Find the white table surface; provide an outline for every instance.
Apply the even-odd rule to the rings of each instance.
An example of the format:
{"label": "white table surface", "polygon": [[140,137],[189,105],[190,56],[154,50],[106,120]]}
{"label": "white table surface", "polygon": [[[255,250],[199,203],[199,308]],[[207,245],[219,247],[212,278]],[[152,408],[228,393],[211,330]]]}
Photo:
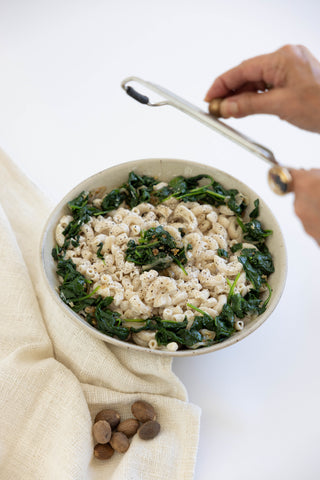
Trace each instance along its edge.
{"label": "white table surface", "polygon": [[[287,247],[289,267],[286,288],[279,305],[264,325],[249,337],[236,345],[209,355],[174,360],[173,369],[187,387],[190,401],[202,408],[202,421],[195,480],[216,480],[314,480],[320,478],[320,383],[319,379],[320,349],[319,279],[320,251],[313,240],[305,234],[293,211],[293,196],[279,198],[270,191],[266,181],[267,165],[249,153],[181,113],[169,107],[150,109],[131,100],[119,87],[121,80],[128,75],[136,75],[164,86],[205,109],[203,97],[212,80],[220,73],[251,56],[271,51],[286,43],[304,43],[320,59],[319,3],[315,1],[241,1],[191,0],[163,2],[118,0],[93,1],[75,0],[38,1],[0,0],[0,145],[30,177],[56,203],[69,190],[86,177],[109,166],[134,159],[156,157],[182,158],[211,164],[232,174],[256,190],[272,209],[282,226]],[[272,149],[279,160],[288,165],[310,167],[320,165],[320,136],[299,130],[273,117],[256,116],[251,118],[229,122],[243,132]]]}

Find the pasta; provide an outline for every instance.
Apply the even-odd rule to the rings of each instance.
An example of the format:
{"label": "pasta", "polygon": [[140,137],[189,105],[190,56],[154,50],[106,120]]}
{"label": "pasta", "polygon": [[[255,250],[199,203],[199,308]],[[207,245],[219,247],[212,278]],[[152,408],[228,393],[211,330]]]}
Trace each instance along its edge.
{"label": "pasta", "polygon": [[[55,234],[58,247],[66,245],[63,258],[72,261],[77,271],[90,282],[88,297],[97,298],[112,298],[111,310],[123,320],[122,325],[132,329],[132,325],[142,328],[150,318],[160,318],[169,323],[180,323],[187,322],[187,330],[191,330],[199,311],[213,318],[221,314],[231,294],[245,297],[255,287],[244,271],[244,265],[239,260],[240,250],[232,252],[232,247],[243,242],[242,248],[257,249],[255,243],[245,242],[242,228],[237,219],[238,215],[226,205],[214,205],[176,199],[171,196],[159,205],[143,202],[131,208],[124,204],[104,214],[87,216],[86,222],[82,224],[75,241],[66,242],[66,232],[74,217],[70,215],[64,215],[57,225]],[[174,262],[162,270],[152,269],[145,270],[125,257],[129,243],[139,244],[141,233],[161,226],[185,253],[186,263],[184,268]],[[168,341],[166,345],[158,342],[155,330],[141,330],[130,335],[130,340],[142,346],[154,349],[165,348],[172,352],[180,348],[178,341]],[[212,344],[215,338],[215,330],[200,328],[201,340],[193,344],[188,348],[197,348]],[[237,318],[234,324],[234,331],[243,330],[247,320]],[[153,186],[155,192],[168,186],[164,181]],[[92,204],[101,209],[101,199],[95,197]],[[95,311],[89,305],[87,313]],[[221,252],[229,252],[226,257]]]}

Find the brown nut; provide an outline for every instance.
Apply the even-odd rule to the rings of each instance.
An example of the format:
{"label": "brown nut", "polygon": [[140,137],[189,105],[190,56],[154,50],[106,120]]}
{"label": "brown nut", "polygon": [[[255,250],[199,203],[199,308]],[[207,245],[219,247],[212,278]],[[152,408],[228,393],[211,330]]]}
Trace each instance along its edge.
{"label": "brown nut", "polygon": [[129,438],[136,434],[137,431],[139,427],[139,422],[138,420],[133,418],[129,418],[129,419],[123,421],[118,425],[117,430],[118,432],[122,432],[123,433]]}
{"label": "brown nut", "polygon": [[114,449],[112,448],[110,444],[96,444],[94,448],[94,457],[100,460],[106,460],[110,458],[111,458],[114,453]]}
{"label": "brown nut", "polygon": [[209,105],[209,113],[214,116],[217,117],[221,117],[220,106],[223,99],[221,98],[216,98],[212,100]]}
{"label": "brown nut", "polygon": [[114,410],[110,409],[104,409],[97,414],[94,421],[95,423],[100,420],[104,420],[108,422],[110,424],[111,428],[112,429],[113,429],[118,425],[120,421],[120,417],[119,413]]}
{"label": "brown nut", "polygon": [[112,433],[111,427],[109,423],[104,420],[100,420],[94,424],[93,427],[93,435],[96,441],[100,444],[104,444],[108,443],[111,437]]}
{"label": "brown nut", "polygon": [[129,447],[129,441],[127,437],[124,433],[120,432],[114,432],[112,435],[110,442],[111,445],[114,450],[120,453],[123,453],[127,451]]}
{"label": "brown nut", "polygon": [[138,432],[140,438],[144,440],[148,440],[152,439],[156,436],[157,436],[160,431],[160,425],[158,422],[154,421],[146,421],[140,428]]}
{"label": "brown nut", "polygon": [[151,420],[155,420],[156,416],[154,408],[148,403],[144,401],[140,400],[141,401],[136,401],[131,407],[132,414],[141,422],[143,423]]}

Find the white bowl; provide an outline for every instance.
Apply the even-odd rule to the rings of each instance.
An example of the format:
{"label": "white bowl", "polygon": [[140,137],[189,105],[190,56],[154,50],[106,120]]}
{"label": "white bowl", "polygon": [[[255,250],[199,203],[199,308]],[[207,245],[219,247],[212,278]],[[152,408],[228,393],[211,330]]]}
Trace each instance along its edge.
{"label": "white bowl", "polygon": [[246,185],[228,174],[213,167],[190,161],[173,159],[145,159],[124,163],[104,170],[86,179],[68,193],[55,208],[47,221],[43,234],[41,244],[41,255],[43,271],[48,288],[56,302],[60,305],[69,318],[96,337],[107,342],[127,349],[143,351],[161,355],[178,356],[190,356],[208,353],[227,347],[241,340],[258,328],[272,313],[279,301],[285,285],[287,266],[286,251],[284,241],[279,225],[271,211],[264,201],[260,198],[260,214],[259,218],[264,228],[273,230],[273,234],[267,240],[267,245],[273,257],[275,272],[269,277],[268,281],[273,291],[270,301],[265,312],[256,318],[247,323],[244,329],[234,334],[226,340],[208,347],[192,350],[188,349],[171,352],[164,350],[154,350],[116,339],[100,332],[71,310],[60,298],[58,292],[58,281],[56,273],[56,263],[52,257],[51,252],[56,243],[54,232],[60,218],[67,213],[66,203],[79,195],[83,190],[88,191],[105,186],[108,192],[126,182],[130,171],[134,171],[140,174],[156,177],[161,181],[167,181],[180,174],[187,177],[202,174],[207,174],[211,175],[226,188],[236,188],[248,198],[249,202],[248,211],[253,208],[253,201],[260,197]]}

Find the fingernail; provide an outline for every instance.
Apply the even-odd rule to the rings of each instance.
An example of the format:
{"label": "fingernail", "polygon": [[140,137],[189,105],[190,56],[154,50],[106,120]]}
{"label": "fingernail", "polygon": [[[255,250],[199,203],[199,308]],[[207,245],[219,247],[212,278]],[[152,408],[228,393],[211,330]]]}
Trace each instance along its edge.
{"label": "fingernail", "polygon": [[226,117],[235,116],[239,113],[239,108],[237,102],[229,100],[226,100],[222,102],[220,106],[220,110],[222,114],[222,116]]}

